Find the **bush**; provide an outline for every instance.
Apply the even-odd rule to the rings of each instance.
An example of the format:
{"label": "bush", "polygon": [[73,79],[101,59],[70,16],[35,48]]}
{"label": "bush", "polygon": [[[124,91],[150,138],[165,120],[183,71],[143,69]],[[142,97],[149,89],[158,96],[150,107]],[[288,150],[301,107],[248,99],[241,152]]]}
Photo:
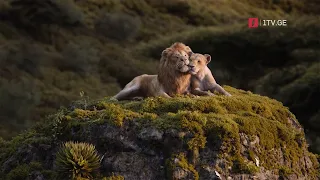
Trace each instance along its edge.
{"label": "bush", "polygon": [[8,10],[10,6],[10,4],[8,0],[2,0],[0,3],[0,15],[1,13],[2,12]]}
{"label": "bush", "polygon": [[[41,95],[39,91],[35,86],[35,82],[27,79],[24,79],[8,81],[1,78],[0,83],[0,106],[1,112],[0,110],[1,123],[10,127],[8,132],[13,133],[17,133],[17,129],[18,130],[24,129],[30,125],[28,121],[30,118],[35,107],[40,104]],[[6,138],[11,136],[14,134],[5,134]]]}
{"label": "bush", "polygon": [[141,20],[137,17],[133,17],[123,13],[107,13],[98,20],[95,24],[95,29],[100,33],[109,38],[123,41],[134,37],[137,33],[141,25]]}
{"label": "bush", "polygon": [[60,150],[57,154],[56,161],[58,170],[61,174],[61,177],[65,178],[66,176],[73,179],[89,178],[92,179],[94,175],[93,173],[99,169],[100,165],[100,157],[95,149],[95,146],[91,144],[85,143],[70,142],[66,142],[61,148]]}
{"label": "bush", "polygon": [[99,52],[90,42],[86,41],[80,41],[76,42],[71,42],[66,45],[63,49],[61,53],[63,57],[62,61],[58,64],[59,68],[63,70],[69,70],[74,71],[80,73],[85,73],[94,72],[95,68],[99,62],[100,58],[98,54]]}
{"label": "bush", "polygon": [[45,47],[37,44],[24,41],[12,42],[8,41],[9,43],[8,48],[7,46],[4,50],[3,48],[2,54],[0,51],[0,58],[2,55],[3,59],[3,63],[8,66],[15,66],[15,67],[28,73],[35,77],[41,77],[41,72],[40,67],[50,65],[52,60],[53,60],[54,56],[51,56],[45,49]]}
{"label": "bush", "polygon": [[84,16],[82,12],[78,7],[73,0],[11,0],[13,1],[9,4],[13,7],[9,11],[8,17],[14,18],[16,22],[22,25],[27,25],[27,26],[56,23],[57,24],[73,25],[77,23],[82,23]]}

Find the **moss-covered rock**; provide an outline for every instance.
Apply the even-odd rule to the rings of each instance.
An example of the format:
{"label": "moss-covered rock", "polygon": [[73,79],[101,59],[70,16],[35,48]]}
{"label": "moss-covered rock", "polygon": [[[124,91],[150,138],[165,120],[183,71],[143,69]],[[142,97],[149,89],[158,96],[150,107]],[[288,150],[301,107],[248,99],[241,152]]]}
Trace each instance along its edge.
{"label": "moss-covered rock", "polygon": [[[255,176],[261,179],[276,179],[280,177],[292,179],[304,178],[309,179],[316,179],[319,175],[319,164],[316,156],[308,151],[303,130],[293,114],[278,101],[246,91],[236,89],[226,86],[226,90],[231,93],[232,97],[221,96],[192,98],[187,96],[179,96],[171,99],[157,98],[150,98],[140,101],[127,101],[117,102],[108,100],[108,98],[93,102],[78,102],[68,109],[62,109],[57,113],[48,117],[47,121],[10,141],[1,141],[0,162],[3,177],[14,179],[22,177],[29,180],[36,173],[44,179],[54,179],[56,170],[54,166],[55,156],[61,144],[67,141],[87,142],[95,145],[96,149],[102,156],[100,172],[97,176],[102,178],[149,179],[207,179],[231,177],[235,178],[242,177],[249,179]],[[33,164],[42,164],[37,167]]]}

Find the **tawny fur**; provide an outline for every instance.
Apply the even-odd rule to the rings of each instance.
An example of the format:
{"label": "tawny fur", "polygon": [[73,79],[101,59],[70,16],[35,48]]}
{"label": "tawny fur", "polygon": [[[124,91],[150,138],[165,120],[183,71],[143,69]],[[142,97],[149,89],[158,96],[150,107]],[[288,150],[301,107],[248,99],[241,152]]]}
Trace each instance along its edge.
{"label": "tawny fur", "polygon": [[179,69],[180,64],[178,60],[174,57],[176,53],[184,54],[186,59],[184,64],[188,65],[189,63],[189,57],[192,53],[192,51],[190,47],[185,45],[185,44],[178,42],[176,42],[168,48],[163,51],[159,66],[158,77],[159,82],[163,87],[165,91],[165,92],[171,96],[173,96],[177,94],[185,94],[190,84],[191,76],[192,75],[188,72],[189,68],[190,67],[184,66],[183,65],[184,70],[177,71],[177,67]]}
{"label": "tawny fur", "polygon": [[159,84],[158,80],[157,75],[150,75],[144,74],[134,78],[134,79],[125,86],[123,90],[121,90],[118,94],[113,97],[113,99],[120,100],[131,100],[135,98],[136,97],[145,97],[160,96],[170,98],[170,96],[164,92],[163,87]]}
{"label": "tawny fur", "polygon": [[128,100],[133,99],[136,97],[151,97],[160,96],[164,97],[169,98],[175,94],[181,94],[185,92],[190,83],[191,76],[188,72],[190,70],[188,66],[189,62],[189,56],[192,52],[189,47],[181,43],[174,43],[173,45],[166,49],[162,52],[162,56],[160,60],[159,75],[148,75],[146,74],[136,77],[130,82],[116,95],[111,99],[122,100]]}
{"label": "tawny fur", "polygon": [[193,53],[190,58],[190,62],[189,66],[192,67],[190,71],[192,75],[191,84],[191,93],[195,95],[204,96],[211,96],[215,95],[213,94],[215,90],[227,96],[231,96],[231,94],[224,90],[215,80],[212,74],[210,69],[206,66],[211,60],[211,56],[207,54],[203,55],[198,53]]}

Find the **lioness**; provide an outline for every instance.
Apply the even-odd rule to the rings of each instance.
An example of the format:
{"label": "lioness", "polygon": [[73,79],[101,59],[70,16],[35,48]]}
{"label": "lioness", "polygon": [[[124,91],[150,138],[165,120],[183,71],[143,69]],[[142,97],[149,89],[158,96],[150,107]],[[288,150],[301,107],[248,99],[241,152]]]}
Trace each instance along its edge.
{"label": "lioness", "polygon": [[[190,69],[190,73],[192,74],[191,83],[191,93],[195,95],[204,96],[213,96],[214,94],[213,95],[214,90],[216,90],[221,93],[227,96],[231,96],[231,94],[224,90],[215,80],[210,70],[207,66],[207,65],[211,60],[211,56],[207,54],[201,55],[203,54],[195,53],[190,56],[190,61],[189,65]],[[207,92],[210,91],[212,92]]]}
{"label": "lioness", "polygon": [[144,74],[136,77],[130,82],[116,95],[111,99],[122,100],[130,100],[136,97],[151,97],[160,96],[164,97],[169,98],[174,94],[180,94],[184,93],[187,89],[190,83],[191,75],[189,72],[190,69],[188,65],[189,63],[189,56],[192,52],[190,48],[182,43],[175,43],[168,48],[163,51],[161,56],[159,68],[159,75],[150,75]]}

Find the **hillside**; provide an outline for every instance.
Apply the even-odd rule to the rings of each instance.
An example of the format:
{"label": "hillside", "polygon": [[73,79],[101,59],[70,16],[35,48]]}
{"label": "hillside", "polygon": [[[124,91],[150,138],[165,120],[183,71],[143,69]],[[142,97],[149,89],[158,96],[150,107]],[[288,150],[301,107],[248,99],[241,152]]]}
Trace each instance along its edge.
{"label": "hillside", "polygon": [[[132,180],[149,179],[212,179],[216,178],[249,179],[255,178],[262,179],[317,179],[319,175],[319,163],[315,155],[309,152],[303,130],[293,114],[278,101],[246,91],[236,89],[226,86],[226,90],[231,93],[232,97],[221,96],[192,98],[185,96],[177,97],[172,99],[156,98],[149,98],[142,101],[134,101],[116,102],[105,99],[87,102],[85,98],[76,102],[68,109],[62,108],[55,114],[48,117],[45,122],[16,137],[11,141],[1,141],[0,154],[1,177],[8,179],[23,179],[27,180],[40,179],[55,179],[61,174],[64,180],[74,172],[75,177],[81,177],[88,172],[97,179],[128,179]],[[85,145],[85,151],[79,151],[75,146],[68,151],[60,151],[61,145],[67,141],[90,143],[96,147],[99,167],[98,171],[90,172],[90,167],[95,167],[89,145]],[[66,165],[62,166],[56,162],[61,162]],[[78,150],[82,155],[77,155]]]}
{"label": "hillside", "polygon": [[[145,73],[155,74],[161,51],[175,41],[181,41],[191,46],[195,52],[212,54],[213,60],[210,66],[218,82],[276,98],[288,106],[307,130],[313,152],[320,152],[319,116],[320,111],[317,102],[319,89],[319,35],[320,31],[319,6],[315,0],[300,1],[286,0],[278,3],[270,1],[228,0],[190,0],[186,1],[176,0],[122,0],[2,0],[0,4],[0,121],[0,135],[7,140],[38,122],[47,115],[54,112],[61,106],[67,106],[71,102],[80,98],[80,92],[84,92],[84,96],[89,99],[95,99],[114,94],[135,76]],[[288,27],[247,29],[247,17],[257,17],[265,19],[288,19]]]}

